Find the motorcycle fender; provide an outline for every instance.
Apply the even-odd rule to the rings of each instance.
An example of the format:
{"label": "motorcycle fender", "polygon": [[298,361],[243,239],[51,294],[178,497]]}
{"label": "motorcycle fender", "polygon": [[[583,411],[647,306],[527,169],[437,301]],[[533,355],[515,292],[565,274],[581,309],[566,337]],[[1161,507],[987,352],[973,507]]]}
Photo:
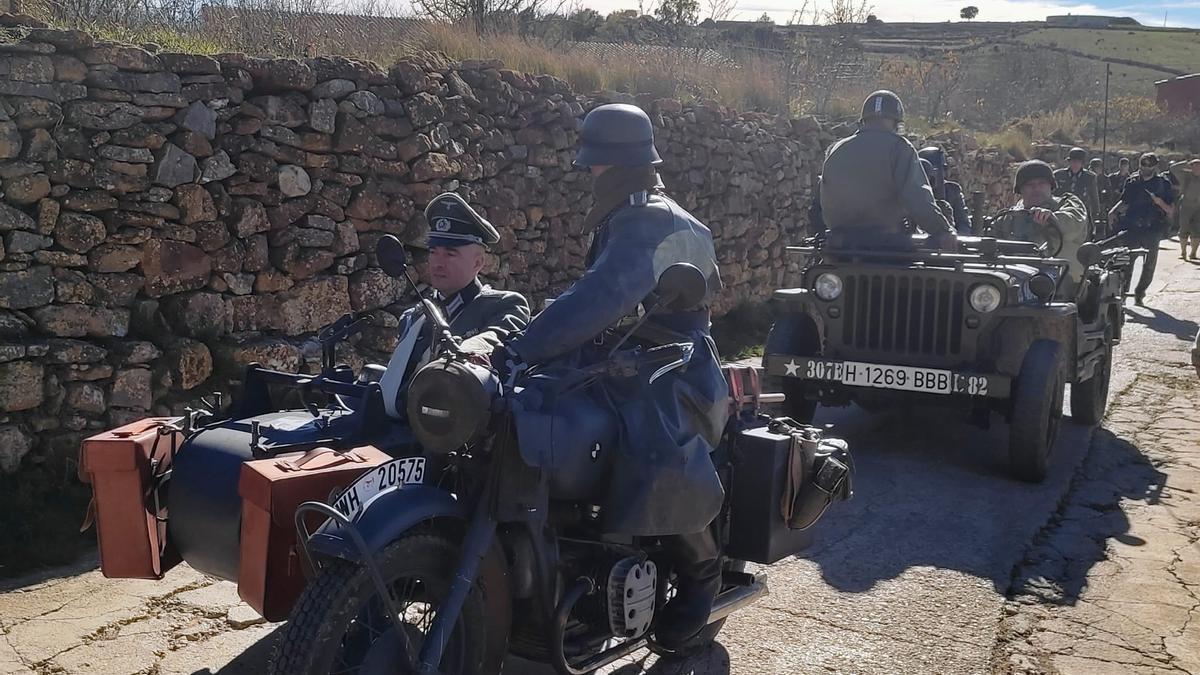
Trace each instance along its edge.
{"label": "motorcycle fender", "polygon": [[[448,492],[430,485],[411,485],[383,493],[370,501],[366,509],[354,523],[371,555],[376,553],[414,527],[434,519],[455,521],[457,527],[465,530],[469,517],[463,505]],[[354,562],[362,561],[361,550],[345,530],[331,521],[326,523],[310,536],[308,547],[314,558],[335,557]]]}

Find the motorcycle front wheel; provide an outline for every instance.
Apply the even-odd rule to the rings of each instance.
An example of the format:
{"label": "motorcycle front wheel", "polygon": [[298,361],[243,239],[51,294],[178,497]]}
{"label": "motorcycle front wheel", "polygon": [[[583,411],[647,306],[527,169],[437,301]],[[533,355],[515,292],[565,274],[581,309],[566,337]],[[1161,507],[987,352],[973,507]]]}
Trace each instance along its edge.
{"label": "motorcycle front wheel", "polygon": [[[333,559],[324,563],[298,600],[274,650],[268,672],[274,675],[327,675],[338,672],[365,675],[404,673],[403,644],[365,565]],[[459,561],[459,546],[449,538],[429,531],[407,534],[384,548],[375,558],[402,618],[405,631],[414,649],[418,651],[447,592]],[[439,671],[448,675],[470,675],[497,672],[503,659],[510,619],[507,595],[503,593],[503,581],[492,586],[492,596],[487,593],[490,572],[486,563],[467,599],[444,652]]]}

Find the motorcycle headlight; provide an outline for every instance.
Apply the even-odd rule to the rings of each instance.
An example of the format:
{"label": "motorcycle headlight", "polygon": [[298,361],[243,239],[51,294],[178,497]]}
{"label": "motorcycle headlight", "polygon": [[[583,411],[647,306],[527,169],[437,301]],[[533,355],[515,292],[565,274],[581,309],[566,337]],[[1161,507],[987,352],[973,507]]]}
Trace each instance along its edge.
{"label": "motorcycle headlight", "polygon": [[429,363],[415,374],[408,388],[407,414],[414,436],[425,450],[435,453],[445,453],[458,449],[479,439],[486,432],[491,415],[491,403],[500,390],[493,371],[474,364],[439,359]]}
{"label": "motorcycle headlight", "polygon": [[814,283],[814,290],[819,299],[826,301],[831,301],[836,299],[841,295],[844,285],[842,279],[835,274],[827,272],[817,276]]}
{"label": "motorcycle headlight", "polygon": [[969,299],[971,307],[976,311],[982,313],[989,313],[997,309],[1002,304],[1002,296],[1000,291],[995,287],[989,284],[981,284],[973,288],[970,294]]}

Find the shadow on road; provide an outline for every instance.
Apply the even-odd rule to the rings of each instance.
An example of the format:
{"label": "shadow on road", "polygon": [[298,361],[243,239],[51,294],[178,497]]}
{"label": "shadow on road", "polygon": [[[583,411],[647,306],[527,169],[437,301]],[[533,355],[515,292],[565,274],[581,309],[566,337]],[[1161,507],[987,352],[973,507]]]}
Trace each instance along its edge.
{"label": "shadow on road", "polygon": [[648,656],[622,666],[610,672],[606,670],[606,675],[728,675],[730,671],[730,657],[724,646],[717,642],[702,652],[686,659],[658,659]]}
{"label": "shadow on road", "polygon": [[1156,469],[1137,447],[1105,430],[1100,430],[1094,435],[1091,453],[1072,485],[1069,494],[1047,528],[1035,539],[1024,561],[1014,572],[1011,594],[1031,596],[1046,604],[1074,605],[1084,591],[1090,568],[1106,558],[1106,540],[1110,538],[1126,546],[1141,547],[1151,542],[1129,533],[1130,523],[1121,503],[1140,502],[1148,505],[1161,503],[1167,475]]}
{"label": "shadow on road", "polygon": [[283,626],[281,626],[263,637],[217,671],[206,668],[194,671],[192,675],[261,675],[265,670],[272,649]]}
{"label": "shadow on road", "polygon": [[821,410],[817,421],[834,425],[832,434],[848,439],[857,467],[854,499],[831,513],[820,523],[816,544],[801,556],[818,564],[823,581],[842,592],[863,593],[914,568],[929,567],[954,570],[992,581],[998,593],[1008,591],[1012,572],[1027,544],[1053,513],[1085,451],[1091,429],[1064,420],[1051,459],[1050,475],[1039,485],[1019,482],[1007,476],[1008,425],[996,418],[989,430],[981,430],[959,420],[966,416],[950,410],[894,408],[878,416],[853,408]]}
{"label": "shadow on road", "polygon": [[1126,307],[1127,321],[1144,325],[1157,332],[1174,336],[1179,339],[1191,342],[1197,336],[1198,323],[1194,321],[1179,319],[1165,312],[1151,308]]}

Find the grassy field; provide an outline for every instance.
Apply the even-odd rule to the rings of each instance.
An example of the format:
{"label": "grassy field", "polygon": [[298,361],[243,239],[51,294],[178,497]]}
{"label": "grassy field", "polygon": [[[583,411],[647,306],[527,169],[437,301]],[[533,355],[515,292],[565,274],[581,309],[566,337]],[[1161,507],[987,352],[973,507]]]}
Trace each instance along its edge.
{"label": "grassy field", "polygon": [[1046,28],[1025,33],[1020,39],[1031,44],[1043,44],[1072,49],[1100,57],[1127,59],[1184,70],[1200,70],[1200,31],[1181,32],[1157,30],[1097,30]]}
{"label": "grassy field", "polygon": [[[1046,45],[1075,50],[1099,58],[1115,58],[1132,60],[1184,70],[1200,71],[1200,31],[1120,30],[1045,28],[1024,33],[1019,39],[1032,45]],[[1172,77],[1162,71],[1113,64],[1111,85],[1115,94],[1154,96],[1154,81]]]}

